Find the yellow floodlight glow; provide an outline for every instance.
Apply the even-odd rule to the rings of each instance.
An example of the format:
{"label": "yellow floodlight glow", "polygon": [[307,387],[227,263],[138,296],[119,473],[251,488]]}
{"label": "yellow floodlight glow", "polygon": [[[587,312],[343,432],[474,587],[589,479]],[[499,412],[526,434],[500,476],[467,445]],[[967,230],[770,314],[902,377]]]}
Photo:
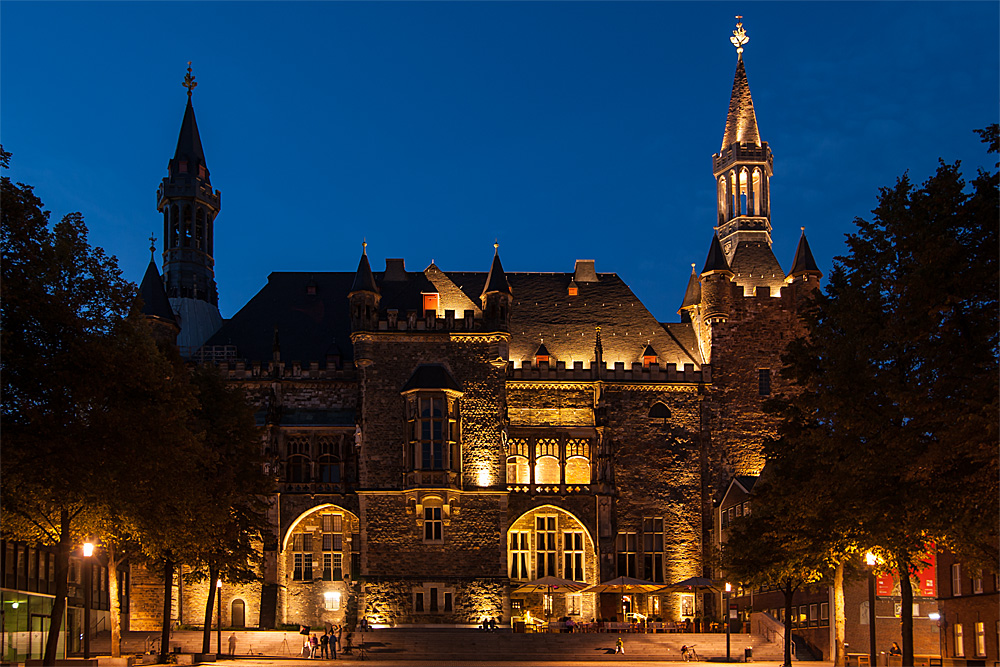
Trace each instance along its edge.
{"label": "yellow floodlight glow", "polygon": [[877,558],[875,554],[869,551],[865,556],[865,562],[869,567],[874,566],[877,562]]}
{"label": "yellow floodlight glow", "polygon": [[84,557],[90,557],[93,555],[94,545],[88,541],[83,544],[83,553]]}

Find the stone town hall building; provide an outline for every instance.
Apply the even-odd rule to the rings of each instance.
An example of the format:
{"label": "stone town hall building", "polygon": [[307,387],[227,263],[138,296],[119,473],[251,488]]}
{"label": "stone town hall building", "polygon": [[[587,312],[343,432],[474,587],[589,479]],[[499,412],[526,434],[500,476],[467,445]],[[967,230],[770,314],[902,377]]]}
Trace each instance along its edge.
{"label": "stone town hall building", "polygon": [[[513,592],[519,583],[549,575],[592,584],[621,575],[668,583],[703,574],[712,527],[712,501],[734,474],[756,474],[762,466],[761,441],[773,426],[760,404],[781,386],[779,353],[800,330],[796,307],[821,277],[803,235],[787,274],[771,251],[770,196],[773,153],[760,136],[740,49],[721,149],[712,158],[712,176],[717,183],[717,221],[705,227],[707,260],[685,285],[676,285],[680,321],[664,322],[646,309],[621,276],[581,259],[567,272],[505,273],[498,251],[481,272],[451,271],[433,264],[415,272],[391,257],[375,272],[364,249],[356,271],[279,272],[228,321],[219,316],[213,267],[214,225],[222,200],[212,185],[189,94],[177,147],[157,195],[164,226],[163,276],[152,262],[141,287],[147,314],[160,326],[174,329],[182,352],[195,359],[219,363],[259,406],[259,421],[278,491],[272,502],[274,541],[265,545],[266,571],[261,585],[223,589],[223,624],[268,627],[289,623],[341,622],[351,605],[375,624],[471,624],[489,616],[507,621],[529,610],[542,616],[542,598]],[[620,595],[555,595],[553,616],[610,617],[620,610]],[[150,578],[134,572],[128,621],[133,629],[156,627],[162,605]],[[693,599],[672,595],[634,596],[631,609],[669,620],[694,615]],[[178,585],[175,615],[181,623],[200,624],[206,591]]]}

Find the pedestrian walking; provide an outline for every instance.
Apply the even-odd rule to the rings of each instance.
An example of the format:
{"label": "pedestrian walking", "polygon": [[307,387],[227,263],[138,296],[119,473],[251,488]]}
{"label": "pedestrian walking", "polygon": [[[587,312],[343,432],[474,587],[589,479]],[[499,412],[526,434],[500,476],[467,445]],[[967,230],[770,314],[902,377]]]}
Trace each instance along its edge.
{"label": "pedestrian walking", "polygon": [[234,631],[229,637],[228,640],[229,656],[234,656],[235,654],[237,639]]}
{"label": "pedestrian walking", "polygon": [[617,640],[616,645],[615,654],[623,654],[625,653],[623,641],[620,635]]}

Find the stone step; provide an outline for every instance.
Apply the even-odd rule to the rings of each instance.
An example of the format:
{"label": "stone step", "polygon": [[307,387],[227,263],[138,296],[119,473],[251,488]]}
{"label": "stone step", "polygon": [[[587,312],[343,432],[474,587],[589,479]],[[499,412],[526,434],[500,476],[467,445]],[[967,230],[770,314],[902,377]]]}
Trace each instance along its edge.
{"label": "stone step", "polygon": [[[559,633],[519,634],[503,631],[489,633],[471,629],[438,628],[396,628],[375,630],[364,634],[365,654],[382,659],[435,660],[614,660],[614,649],[618,636],[622,638],[629,660],[679,660],[681,645],[694,645],[703,660],[723,658],[727,652],[725,634],[665,633],[653,634],[631,633]],[[305,637],[293,631],[247,631],[235,631],[237,638],[235,656],[300,657]],[[745,647],[751,646],[756,660],[779,660],[783,657],[780,645],[766,642],[762,637],[745,634],[733,634],[730,639],[730,655],[742,658]],[[123,654],[143,653],[158,648],[159,633],[126,631],[123,635]],[[203,632],[184,630],[171,633],[171,653],[176,646],[183,653],[201,652]],[[92,640],[93,651],[106,654],[110,653],[110,636],[105,633]],[[228,638],[233,631],[222,632],[222,653],[228,653]],[[357,645],[362,640],[359,632],[351,637],[355,645],[352,654],[357,656]],[[216,651],[218,634],[212,631],[211,650]]]}

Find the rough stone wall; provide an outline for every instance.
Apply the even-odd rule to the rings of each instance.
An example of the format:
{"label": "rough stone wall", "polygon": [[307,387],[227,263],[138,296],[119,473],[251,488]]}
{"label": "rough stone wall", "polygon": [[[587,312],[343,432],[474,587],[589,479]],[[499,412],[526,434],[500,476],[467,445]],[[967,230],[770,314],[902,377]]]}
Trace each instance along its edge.
{"label": "rough stone wall", "polygon": [[[665,391],[644,391],[607,385],[606,389],[608,409],[608,435],[612,440],[615,481],[618,495],[616,502],[616,530],[642,533],[642,517],[662,517],[664,521],[664,581],[668,583],[701,574],[701,466],[699,440],[701,395],[694,386]],[[650,407],[657,402],[664,402],[672,416],[668,420],[648,417]],[[637,560],[637,576],[652,580],[652,574],[644,571],[640,544]],[[613,553],[613,542],[606,547]]]}
{"label": "rough stone wall", "polygon": [[452,337],[446,333],[409,334],[402,332],[373,335],[367,350],[374,363],[362,370],[363,422],[363,449],[361,465],[361,486],[365,488],[400,489],[404,472],[405,418],[404,401],[400,391],[420,363],[439,363],[447,366],[464,391],[460,401],[463,480],[467,488],[485,482],[487,486],[499,487],[503,481],[500,429],[505,387],[503,371],[489,363],[491,343],[483,336]]}
{"label": "rough stone wall", "polygon": [[444,511],[443,539],[442,543],[424,543],[423,529],[413,504],[403,493],[388,494],[366,494],[361,497],[362,553],[362,576],[392,578],[401,574],[414,578],[465,577],[504,577],[506,566],[503,540],[506,523],[506,495],[496,493],[470,493],[450,494],[450,510]]}
{"label": "rough stone wall", "polygon": [[[486,617],[500,620],[509,618],[509,607],[507,603],[507,580],[500,578],[455,579],[444,577],[424,580],[408,578],[377,578],[367,579],[363,604],[360,613],[376,624],[461,625],[478,625]],[[417,612],[414,608],[414,594],[418,591],[425,595],[424,612]],[[429,597],[433,588],[437,591],[439,602],[437,611],[430,611]],[[445,611],[443,600],[445,591],[452,595],[452,611]]]}
{"label": "rough stone wall", "polygon": [[[786,297],[759,296],[743,297],[737,286],[728,322],[713,325],[712,342],[713,392],[716,408],[712,425],[712,440],[711,485],[722,490],[731,475],[757,475],[764,464],[762,446],[765,439],[776,434],[777,418],[764,412],[763,405],[766,400],[788,391],[789,383],[779,375],[782,365],[781,356],[789,342],[805,332],[790,294],[791,288],[785,288]],[[761,396],[758,390],[758,372],[762,369],[770,369],[771,395]]]}
{"label": "rough stone wall", "polygon": [[[244,603],[244,627],[253,628],[259,625],[261,590],[260,583],[234,586],[224,583],[221,589],[221,608],[222,624],[224,628],[232,627],[232,610],[233,602],[239,600]],[[202,627],[209,589],[214,582],[206,581],[190,584],[181,582],[181,624]],[[216,627],[218,615],[218,598],[213,603],[211,627]],[[184,574],[190,573],[190,568],[184,567]]]}
{"label": "rough stone wall", "polygon": [[[129,629],[137,631],[159,631],[162,626],[162,615],[164,596],[163,577],[143,566],[135,564],[130,567],[130,578]],[[177,603],[178,595],[178,588],[175,584],[172,588],[172,603],[171,620],[178,620],[179,607]]]}

